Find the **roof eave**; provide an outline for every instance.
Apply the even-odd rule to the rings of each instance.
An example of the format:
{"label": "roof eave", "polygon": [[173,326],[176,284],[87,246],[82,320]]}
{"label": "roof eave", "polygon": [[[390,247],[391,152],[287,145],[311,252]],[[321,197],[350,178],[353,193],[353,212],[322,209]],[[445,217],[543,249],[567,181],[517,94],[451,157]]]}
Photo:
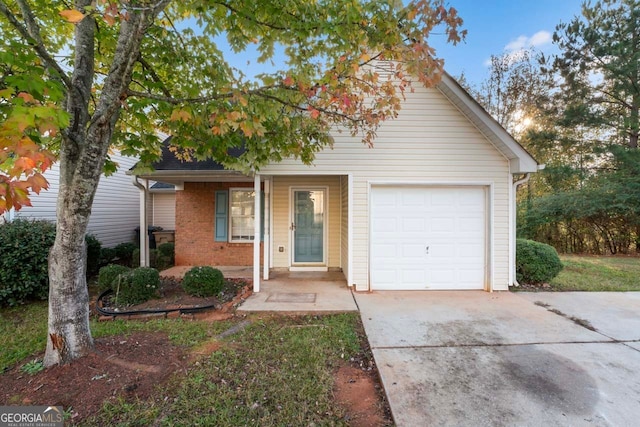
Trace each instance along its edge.
{"label": "roof eave", "polygon": [[185,182],[252,182],[253,178],[250,176],[237,171],[223,170],[156,170],[154,171],[137,174],[132,171],[127,171],[127,175],[135,175],[141,178],[170,184],[179,185]]}
{"label": "roof eave", "polygon": [[458,82],[445,72],[440,83],[438,84],[438,88],[478,129],[509,161],[511,173],[531,173],[538,171],[538,164],[531,154],[529,153],[463,88],[460,86]]}

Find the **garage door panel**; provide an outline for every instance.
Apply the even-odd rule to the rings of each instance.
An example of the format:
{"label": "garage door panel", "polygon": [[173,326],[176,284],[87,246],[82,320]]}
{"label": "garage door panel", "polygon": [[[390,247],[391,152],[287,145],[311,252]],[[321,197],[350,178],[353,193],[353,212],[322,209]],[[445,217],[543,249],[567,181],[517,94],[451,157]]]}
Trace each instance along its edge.
{"label": "garage door panel", "polygon": [[397,223],[398,225],[397,218],[387,218],[381,217],[383,218],[378,218],[372,222],[372,229],[374,232],[389,233],[397,232],[398,230]]}
{"label": "garage door panel", "polygon": [[449,217],[433,217],[430,222],[431,226],[431,230],[435,232],[450,232],[454,229],[455,223],[454,219]]}
{"label": "garage door panel", "polygon": [[373,187],[371,193],[371,289],[396,289],[400,290],[423,289],[483,289],[485,284],[486,230],[486,194],[483,187],[456,188],[414,187],[391,186],[387,187]]}
{"label": "garage door panel", "polygon": [[419,217],[407,218],[402,218],[402,226],[401,231],[407,233],[423,232],[426,230],[427,226],[426,222],[424,218],[417,216]]}

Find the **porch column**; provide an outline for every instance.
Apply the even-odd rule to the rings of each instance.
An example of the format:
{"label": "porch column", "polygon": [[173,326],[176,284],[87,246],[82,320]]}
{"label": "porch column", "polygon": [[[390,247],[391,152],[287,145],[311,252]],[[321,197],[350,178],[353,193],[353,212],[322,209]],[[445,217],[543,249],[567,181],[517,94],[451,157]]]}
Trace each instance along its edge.
{"label": "porch column", "polygon": [[260,259],[261,221],[261,190],[260,185],[261,181],[259,173],[255,173],[254,178],[254,195],[255,193],[254,202],[254,240],[253,269],[253,291],[257,293],[260,289]]}
{"label": "porch column", "polygon": [[270,187],[271,179],[264,179],[264,222],[263,257],[263,280],[269,280],[270,254],[270,220],[271,216],[270,209]]}
{"label": "porch column", "polygon": [[149,266],[149,238],[148,233],[147,210],[148,179],[144,179],[141,184],[137,176],[133,174],[132,178],[133,184],[140,189],[139,205],[140,233],[140,266],[145,267]]}

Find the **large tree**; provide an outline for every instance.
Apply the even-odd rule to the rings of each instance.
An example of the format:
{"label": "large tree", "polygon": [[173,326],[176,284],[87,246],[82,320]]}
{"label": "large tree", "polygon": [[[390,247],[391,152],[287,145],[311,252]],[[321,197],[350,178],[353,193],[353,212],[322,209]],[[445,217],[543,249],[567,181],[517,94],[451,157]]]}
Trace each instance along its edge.
{"label": "large tree", "polygon": [[[302,0],[280,1],[231,0],[47,0],[0,0],[0,38],[4,51],[0,56],[0,210],[28,204],[28,193],[47,186],[40,173],[48,167],[56,154],[60,164],[60,183],[57,207],[57,236],[49,258],[50,297],[46,365],[69,362],[93,349],[93,341],[89,330],[84,237],[97,184],[103,170],[113,170],[108,151],[113,148],[140,156],[142,164],[150,164],[159,154],[158,129],[175,135],[171,142],[182,157],[212,157],[232,167],[248,171],[290,155],[310,163],[316,152],[331,143],[329,129],[342,129],[372,145],[378,124],[398,114],[404,90],[410,90],[412,81],[429,86],[438,82],[442,65],[427,41],[433,29],[441,26],[451,43],[459,41],[461,22],[454,9],[445,9],[442,0],[417,0],[407,5],[391,0]],[[259,62],[277,61],[276,71],[248,77],[225,60],[228,53],[220,45],[225,40],[234,52],[255,51]],[[247,150],[238,161],[227,155],[229,148],[243,144]]]}
{"label": "large tree", "polygon": [[561,52],[555,60],[554,69],[560,74],[561,94],[566,104],[565,119],[568,125],[575,124],[590,126],[600,132],[607,130],[608,134],[601,135],[602,139],[623,144],[633,149],[637,148],[640,124],[640,5],[637,0],[603,0],[593,3],[585,2],[582,7],[582,16],[578,16],[569,22],[558,25],[553,37],[555,43]]}

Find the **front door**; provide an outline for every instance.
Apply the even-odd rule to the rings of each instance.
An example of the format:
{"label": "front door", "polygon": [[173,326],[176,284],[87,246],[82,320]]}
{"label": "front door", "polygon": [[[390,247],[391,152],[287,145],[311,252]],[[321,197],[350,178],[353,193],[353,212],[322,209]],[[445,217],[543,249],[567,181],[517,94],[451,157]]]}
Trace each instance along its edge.
{"label": "front door", "polygon": [[291,228],[293,232],[293,264],[323,264],[325,259],[324,252],[325,218],[325,190],[293,190],[293,211]]}

